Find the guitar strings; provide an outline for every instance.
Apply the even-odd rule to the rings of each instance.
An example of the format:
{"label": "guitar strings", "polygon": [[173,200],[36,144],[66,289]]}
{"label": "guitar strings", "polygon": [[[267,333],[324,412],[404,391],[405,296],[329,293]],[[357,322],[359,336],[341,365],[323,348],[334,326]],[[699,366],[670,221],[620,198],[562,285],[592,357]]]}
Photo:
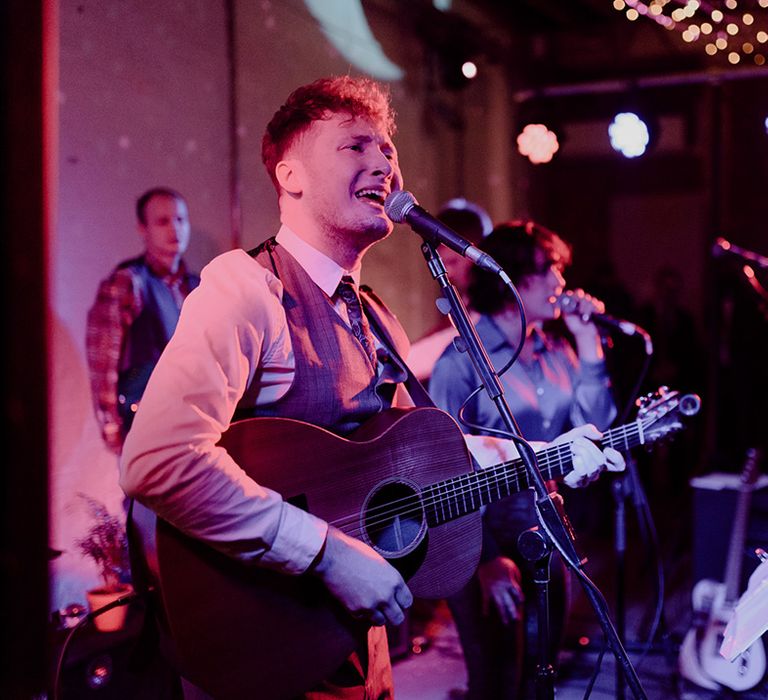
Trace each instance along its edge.
{"label": "guitar strings", "polygon": [[[430,499],[421,500],[416,493],[369,510],[369,514],[383,517],[377,521],[369,521],[368,527],[359,527],[353,532],[360,533],[366,530],[370,531],[387,522],[395,515],[407,516],[416,514],[431,507],[437,508],[436,504],[445,504],[463,498],[468,494],[479,493],[483,488],[487,491],[494,486],[499,493],[499,484],[503,481],[509,486],[508,482],[512,480],[516,482],[520,480],[521,475],[527,479],[527,474],[520,457],[493,467],[456,476],[431,486],[434,496]],[[623,443],[629,448],[628,438],[633,438],[640,434],[641,420],[634,423],[611,431],[607,431],[601,442],[612,445]],[[549,469],[556,462],[558,467],[562,466],[563,452],[567,450],[569,456],[572,442],[558,444],[543,451],[538,456],[542,469]],[[452,483],[469,477],[472,483],[466,483],[446,493],[434,488],[442,483],[447,489]],[[335,520],[331,524],[344,529],[345,520],[353,524],[359,521],[359,515],[355,514]],[[397,506],[415,501],[415,508],[401,512]],[[515,466],[510,475],[509,467]],[[550,479],[555,474],[548,474]]]}
{"label": "guitar strings", "polygon": [[[330,523],[354,537],[367,532],[381,532],[394,516],[418,515],[423,511],[434,508],[436,512],[440,506],[445,506],[451,519],[451,510],[455,507],[456,514],[464,515],[478,508],[466,509],[466,496],[476,494],[482,503],[481,490],[489,494],[493,487],[501,498],[501,489],[509,493],[510,480],[514,482],[518,491],[522,491],[521,483],[527,487],[527,472],[518,458],[487,469],[456,476],[428,487],[434,493],[431,498],[422,500],[417,493],[384,504],[368,511],[378,520],[368,519],[368,525],[359,525],[359,515],[348,515]],[[643,424],[643,420],[637,420],[632,424],[606,432],[601,441],[608,446],[622,444],[626,447],[648,426]],[[570,457],[572,441],[552,446],[537,455],[541,470],[549,472],[555,466],[562,468],[564,452]],[[461,497],[466,513],[460,513],[461,509],[458,502]],[[449,491],[445,492],[436,487],[441,484]],[[410,509],[402,510],[397,506],[409,505]],[[549,479],[555,473],[547,473]],[[350,530],[347,526],[358,525]],[[450,487],[454,481],[454,489]],[[455,487],[457,481],[460,487]]]}
{"label": "guitar strings", "polygon": [[[409,515],[418,512],[422,503],[425,508],[433,506],[437,503],[444,503],[494,485],[498,486],[500,481],[520,480],[520,475],[528,476],[520,457],[491,467],[474,472],[468,472],[431,485],[429,489],[435,491],[433,499],[419,500],[417,511],[405,511],[400,514]],[[646,426],[642,426],[639,420],[634,423],[606,432],[601,441],[609,446],[623,443],[628,447]],[[550,468],[556,459],[558,468],[562,466],[563,453],[566,449],[570,455],[571,441],[548,448],[537,455],[537,460],[543,468]],[[370,510],[370,514],[390,516],[397,513],[397,509],[383,510],[415,500],[415,494],[394,500]],[[438,492],[435,487],[444,484],[447,489],[452,483],[468,478],[472,481],[478,481],[477,486],[473,483],[463,483],[459,489],[455,488],[446,494]],[[344,523],[346,521],[355,522],[360,518],[357,513],[334,520],[331,524]],[[551,478],[557,474],[549,474],[547,478]],[[511,473],[509,468],[515,466]],[[479,483],[485,480],[485,484]]]}
{"label": "guitar strings", "polygon": [[[368,520],[368,525],[347,532],[347,534],[357,534],[367,531],[378,531],[376,528],[387,523],[396,515],[405,516],[418,514],[433,507],[437,509],[439,505],[469,494],[478,493],[482,490],[488,491],[491,486],[503,480],[517,482],[527,475],[521,459],[517,458],[483,470],[464,473],[426,487],[432,494],[431,498],[422,499],[415,493],[371,509],[368,513],[380,518],[376,520]],[[562,443],[537,455],[539,464],[542,471],[548,470],[554,464],[561,465],[564,453],[570,454],[571,443]],[[359,524],[359,514],[352,514],[330,522],[330,524],[343,529],[346,523]],[[444,489],[450,488],[452,481],[461,484],[446,492],[436,488],[442,484]],[[408,510],[401,510],[398,506],[407,504],[415,506]],[[550,479],[555,474],[547,474]],[[460,482],[468,479],[464,484]]]}

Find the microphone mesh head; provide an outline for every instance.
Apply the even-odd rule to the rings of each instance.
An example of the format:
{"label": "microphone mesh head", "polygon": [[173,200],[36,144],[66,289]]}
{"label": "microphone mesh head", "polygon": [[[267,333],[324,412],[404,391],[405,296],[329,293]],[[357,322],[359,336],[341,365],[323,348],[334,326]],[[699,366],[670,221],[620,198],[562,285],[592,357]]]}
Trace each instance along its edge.
{"label": "microphone mesh head", "polygon": [[401,190],[390,193],[385,200],[384,208],[387,215],[394,223],[402,223],[405,219],[405,217],[412,207],[418,203],[410,192]]}

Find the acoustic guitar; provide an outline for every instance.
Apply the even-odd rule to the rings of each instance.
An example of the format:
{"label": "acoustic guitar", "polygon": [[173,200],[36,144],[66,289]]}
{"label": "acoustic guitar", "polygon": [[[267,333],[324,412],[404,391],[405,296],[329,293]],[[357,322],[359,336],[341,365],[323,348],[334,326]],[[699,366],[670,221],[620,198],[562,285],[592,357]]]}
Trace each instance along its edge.
{"label": "acoustic guitar", "polygon": [[739,598],[742,562],[752,490],[760,474],[758,467],[760,452],[752,447],[748,451],[741,475],[741,480],[729,545],[723,583],[704,578],[695,584],[692,594],[692,605],[694,613],[694,624],[684,638],[679,655],[679,668],[682,676],[698,686],[712,690],[720,690],[722,686],[735,691],[745,691],[757,685],[764,676],[766,669],[766,656],[762,639],[758,639],[746,649],[733,661],[728,661],[719,652],[723,641],[725,628],[732,615]]}
{"label": "acoustic guitar", "polygon": [[[442,598],[463,588],[478,565],[481,545],[480,508],[529,487],[527,472],[520,458],[475,472],[460,428],[449,415],[435,408],[391,409],[375,417],[346,439],[315,426],[291,419],[259,418],[233,423],[220,442],[254,480],[281,493],[288,502],[305,509],[370,545],[400,571],[415,597]],[[154,529],[145,509],[135,519],[142,527],[142,554],[151,566],[153,580],[182,675],[216,698],[291,698],[315,685],[335,671],[367,635],[367,625],[353,619],[314,576],[288,576],[258,567],[246,567],[158,519]],[[682,429],[682,419],[698,412],[701,403],[697,395],[667,392],[642,406],[635,421],[605,432],[601,443],[623,451],[659,440]],[[536,453],[543,479],[561,478],[572,470],[571,442],[562,442]]]}

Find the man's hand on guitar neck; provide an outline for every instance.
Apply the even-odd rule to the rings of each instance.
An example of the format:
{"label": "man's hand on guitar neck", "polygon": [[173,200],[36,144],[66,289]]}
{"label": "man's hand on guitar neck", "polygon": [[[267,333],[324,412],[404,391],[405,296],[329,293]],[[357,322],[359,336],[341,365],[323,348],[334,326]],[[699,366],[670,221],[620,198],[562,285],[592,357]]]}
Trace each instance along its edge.
{"label": "man's hand on guitar neck", "polygon": [[322,580],[334,596],[338,598],[353,617],[370,621],[371,625],[398,624],[403,622],[406,610],[413,603],[413,596],[399,572],[374,550],[364,543],[346,535],[335,527],[330,526],[321,556],[311,571]]}
{"label": "man's hand on guitar neck", "polygon": [[[548,447],[563,443],[571,443],[571,453],[573,457],[573,470],[564,477],[563,481],[572,488],[584,487],[596,480],[604,469],[614,472],[624,470],[625,460],[621,453],[610,447],[601,448],[592,441],[601,439],[602,433],[592,424],[586,424],[572,429],[558,437],[550,443],[531,441],[530,444],[537,453]],[[464,434],[465,440],[473,456],[481,468],[493,466],[500,462],[519,458],[519,453],[513,441],[496,437]]]}
{"label": "man's hand on guitar neck", "polygon": [[573,470],[563,478],[564,483],[573,488],[578,488],[586,486],[598,478],[603,469],[613,472],[623,471],[626,465],[623,455],[612,447],[606,447],[601,450],[592,440],[598,440],[602,435],[594,425],[587,424],[575,428],[561,435],[552,442],[553,445],[567,442],[571,442]]}

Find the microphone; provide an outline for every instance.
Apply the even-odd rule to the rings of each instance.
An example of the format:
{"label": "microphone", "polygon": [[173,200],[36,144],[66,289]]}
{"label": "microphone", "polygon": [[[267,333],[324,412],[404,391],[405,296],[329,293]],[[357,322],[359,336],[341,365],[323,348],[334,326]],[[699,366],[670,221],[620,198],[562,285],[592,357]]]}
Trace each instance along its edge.
{"label": "microphone", "polygon": [[[652,354],[652,346],[650,335],[643,329],[634,323],[605,314],[594,312],[581,314],[582,320],[586,323],[592,322],[597,325],[612,329],[615,329],[628,336],[632,336],[637,335],[642,337],[645,342],[647,354]],[[579,302],[575,297],[568,295],[560,295],[555,302],[564,314],[574,314],[578,313]]]}
{"label": "microphone", "polygon": [[738,246],[731,243],[723,237],[718,237],[712,247],[712,255],[717,258],[729,254],[736,256],[753,264],[763,269],[768,269],[768,258],[757,253]]}
{"label": "microphone", "polygon": [[390,193],[385,200],[384,209],[388,217],[395,223],[407,223],[415,232],[434,245],[442,244],[466,258],[481,268],[497,274],[503,274],[501,266],[490,256],[473,245],[439,220],[430,214],[420,206],[413,195],[407,191],[400,190]]}

